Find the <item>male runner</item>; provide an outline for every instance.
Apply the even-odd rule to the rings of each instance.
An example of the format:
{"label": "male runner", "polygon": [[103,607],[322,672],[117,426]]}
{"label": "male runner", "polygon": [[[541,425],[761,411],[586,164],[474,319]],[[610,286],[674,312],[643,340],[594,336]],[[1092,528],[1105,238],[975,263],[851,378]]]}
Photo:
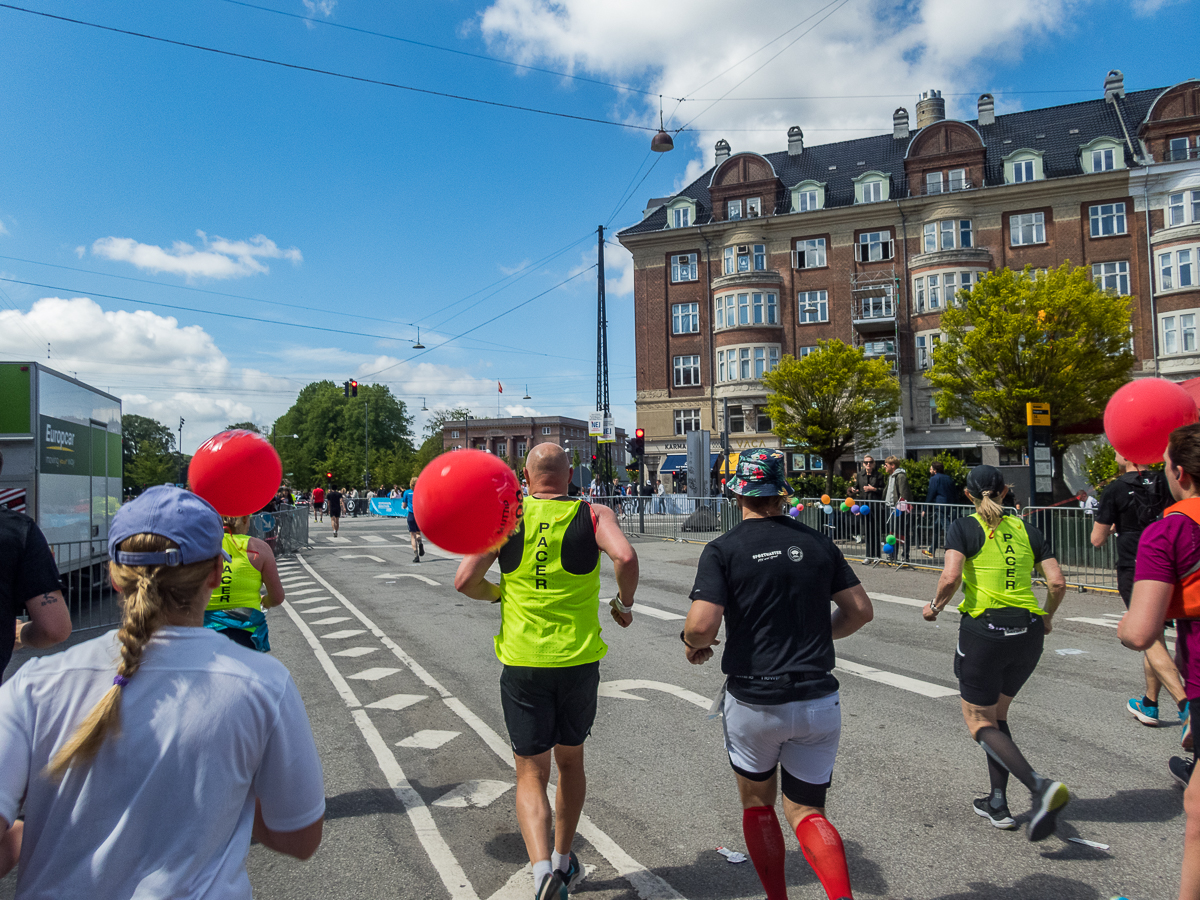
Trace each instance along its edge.
{"label": "male runner", "polygon": [[319,486],[313,489],[312,494],[312,504],[315,520],[318,524],[322,521],[323,509],[323,505],[325,501],[325,490]]}
{"label": "male runner", "polygon": [[743,522],[705,547],[691,594],[692,604],[681,636],[689,662],[700,665],[712,657],[722,619],[727,627],[722,669],[728,677],[722,705],[726,748],[736,776],[743,809],[743,830],[750,855],[769,900],[786,900],[784,839],[775,811],[780,763],[785,816],[830,900],[853,898],[841,835],[825,817],[825,803],[840,739],[841,713],[833,641],[852,634],[872,619],[873,609],[865,590],[830,538],[784,514],[783,498],[792,492],[785,479],[785,455],[780,450],[757,450],[741,454],[729,488],[737,496]]}
{"label": "male runner", "polygon": [[[500,680],[502,707],[517,766],[516,804],[518,820],[534,872],[535,900],[564,900],[584,872],[571,847],[587,791],[582,749],[596,716],[599,662],[607,652],[599,624],[600,551],[613,561],[618,592],[611,603],[613,619],[624,628],[632,622],[631,608],[638,580],[638,557],[621,531],[612,509],[567,497],[572,471],[567,453],[556,444],[542,442],[529,451],[524,470],[531,494],[522,502],[522,522],[500,551],[465,557],[457,570],[454,587],[468,597],[501,603],[501,627],[493,643],[504,668]],[[551,812],[546,792],[552,753],[559,772],[552,839]],[[502,576],[499,585],[486,580],[487,571],[498,557]]]}
{"label": "male runner", "polygon": [[[1112,533],[1116,533],[1118,591],[1128,610],[1132,594],[1139,538],[1145,529],[1162,515],[1162,511],[1171,501],[1170,489],[1164,474],[1131,462],[1118,453],[1115,458],[1122,474],[1108,485],[1102,493],[1090,537],[1093,546],[1102,547]],[[1160,724],[1158,702],[1161,687],[1165,687],[1177,705],[1180,721],[1188,719],[1187,697],[1177,668],[1166,647],[1162,634],[1142,656],[1146,691],[1141,699],[1131,698],[1125,706],[1141,723],[1152,726]]]}
{"label": "male runner", "polygon": [[327,510],[331,524],[334,536],[337,537],[340,527],[340,519],[344,511],[343,496],[342,492],[335,488],[331,488],[326,494]]}

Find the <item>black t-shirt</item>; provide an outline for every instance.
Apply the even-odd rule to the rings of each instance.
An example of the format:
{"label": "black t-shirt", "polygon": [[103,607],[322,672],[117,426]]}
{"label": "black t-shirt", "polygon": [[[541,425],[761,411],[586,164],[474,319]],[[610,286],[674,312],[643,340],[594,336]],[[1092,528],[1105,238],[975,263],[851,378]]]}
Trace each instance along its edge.
{"label": "black t-shirt", "polygon": [[[970,515],[952,521],[946,535],[945,549],[959,551],[969,560],[981,552],[987,539],[983,526]],[[1053,551],[1040,529],[1026,520],[1024,524],[1036,564],[1055,557]]]}
{"label": "black t-shirt", "polygon": [[342,514],[342,494],[337,491],[329,491],[326,495],[328,514],[332,517],[340,517]]}
{"label": "black t-shirt", "polygon": [[1140,534],[1148,525],[1160,517],[1163,510],[1172,500],[1168,483],[1163,473],[1131,471],[1122,475],[1109,484],[1103,491],[1095,515],[1095,522],[1106,525],[1116,525],[1118,568],[1134,568]]}
{"label": "black t-shirt", "polygon": [[[832,541],[819,532],[784,515],[767,519],[748,519],[704,547],[690,599],[707,601],[724,607],[725,643],[721,669],[729,676],[728,692],[742,702],[771,705],[823,696],[837,689],[839,683],[831,673],[836,661],[831,630],[831,596],[860,582]],[[808,674],[804,681],[789,677],[802,673]]]}
{"label": "black t-shirt", "polygon": [[0,674],[10,661],[15,641],[15,619],[24,610],[26,601],[40,595],[60,590],[59,574],[56,562],[44,536],[34,521],[24,514],[0,507]]}

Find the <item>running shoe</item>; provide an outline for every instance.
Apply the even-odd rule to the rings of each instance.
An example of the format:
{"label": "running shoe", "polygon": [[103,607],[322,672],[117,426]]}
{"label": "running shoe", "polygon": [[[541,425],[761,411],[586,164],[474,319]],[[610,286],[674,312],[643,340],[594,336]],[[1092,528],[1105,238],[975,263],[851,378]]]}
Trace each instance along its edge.
{"label": "running shoe", "polygon": [[1009,830],[1015,828],[1016,824],[1007,806],[1003,805],[997,808],[990,805],[990,796],[973,800],[973,808],[978,815],[987,819],[996,829]]}
{"label": "running shoe", "polygon": [[925,556],[929,558],[933,558],[934,553],[928,549],[922,548],[921,553]]}
{"label": "running shoe", "polygon": [[578,883],[584,878],[584,871],[573,849],[569,854],[569,864],[566,872],[561,872],[562,877],[566,884],[565,888],[567,892],[573,891]]}
{"label": "running shoe", "polygon": [[1191,760],[1185,760],[1181,757],[1176,756],[1170,758],[1168,765],[1169,770],[1173,778],[1181,787],[1186,788],[1189,784],[1191,775],[1195,765],[1195,760],[1194,756]]}
{"label": "running shoe", "polygon": [[418,555],[414,555],[413,562],[415,563],[419,563],[420,561],[420,556]]}
{"label": "running shoe", "polygon": [[550,875],[543,877],[541,884],[535,894],[535,900],[567,900],[567,889],[563,879],[563,874],[555,869]]}
{"label": "running shoe", "polygon": [[1126,709],[1143,724],[1149,726],[1156,726],[1160,724],[1158,713],[1158,706],[1154,705],[1145,704],[1142,699],[1136,698],[1132,698],[1128,701]]}
{"label": "running shoe", "polygon": [[1070,798],[1068,789],[1062,782],[1046,780],[1039,791],[1034,794],[1034,803],[1028,829],[1028,837],[1031,842],[1041,841],[1054,832],[1058,813],[1068,804]]}
{"label": "running shoe", "polygon": [[425,549],[423,544],[423,540],[419,539],[418,542],[418,556],[425,556]]}

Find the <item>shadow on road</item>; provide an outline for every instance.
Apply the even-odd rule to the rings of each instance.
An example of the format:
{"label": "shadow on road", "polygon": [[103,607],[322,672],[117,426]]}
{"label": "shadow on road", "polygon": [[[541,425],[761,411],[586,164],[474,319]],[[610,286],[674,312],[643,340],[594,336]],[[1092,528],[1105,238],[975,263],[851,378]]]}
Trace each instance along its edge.
{"label": "shadow on road", "polygon": [[386,813],[397,814],[404,814],[404,807],[390,788],[370,788],[347,792],[326,798],[326,806],[325,821]]}
{"label": "shadow on road", "polygon": [[1106,798],[1078,799],[1074,798],[1064,812],[1065,819],[1078,821],[1122,823],[1139,822],[1168,822],[1182,813],[1182,791],[1174,787],[1121,790]]}
{"label": "shadow on road", "polygon": [[1059,900],[1096,900],[1102,896],[1094,887],[1072,879],[1045,875],[1029,875],[1010,885],[983,883],[969,883],[970,891],[941,895],[933,900],[1045,900],[1050,897]]}

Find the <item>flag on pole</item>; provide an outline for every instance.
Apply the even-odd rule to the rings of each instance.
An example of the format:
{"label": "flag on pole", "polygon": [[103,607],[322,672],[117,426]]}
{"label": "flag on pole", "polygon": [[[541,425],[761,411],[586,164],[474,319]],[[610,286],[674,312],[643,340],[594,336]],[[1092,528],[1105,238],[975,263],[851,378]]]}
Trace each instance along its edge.
{"label": "flag on pole", "polygon": [[498,393],[503,393],[503,389],[502,385],[499,381],[498,384]]}

